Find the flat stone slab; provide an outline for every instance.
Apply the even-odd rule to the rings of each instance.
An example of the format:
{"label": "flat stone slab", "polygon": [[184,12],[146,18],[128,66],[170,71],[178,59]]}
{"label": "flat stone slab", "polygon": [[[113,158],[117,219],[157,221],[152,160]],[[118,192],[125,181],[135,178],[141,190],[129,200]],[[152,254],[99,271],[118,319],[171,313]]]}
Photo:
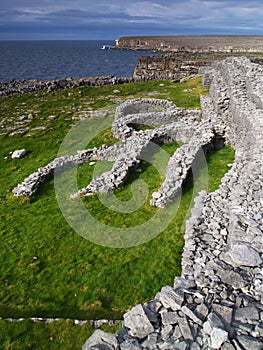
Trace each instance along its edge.
{"label": "flat stone slab", "polygon": [[250,245],[242,243],[237,243],[232,245],[231,249],[229,250],[228,254],[231,258],[237,265],[254,267],[263,263],[263,261],[259,253],[253,248]]}
{"label": "flat stone slab", "polygon": [[93,349],[95,350],[99,349],[104,350],[116,350],[118,347],[118,343],[116,338],[113,334],[107,333],[104,332],[100,330],[96,330],[93,334],[85,343],[82,348],[82,350],[89,350]]}

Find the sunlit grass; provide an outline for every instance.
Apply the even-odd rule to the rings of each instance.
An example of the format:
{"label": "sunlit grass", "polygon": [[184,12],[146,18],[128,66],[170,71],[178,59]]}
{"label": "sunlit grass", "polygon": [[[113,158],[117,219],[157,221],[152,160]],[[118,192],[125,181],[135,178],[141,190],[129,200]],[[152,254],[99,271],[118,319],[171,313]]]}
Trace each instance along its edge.
{"label": "sunlit grass", "polygon": [[[125,311],[137,303],[146,301],[154,297],[163,285],[172,285],[174,277],[181,274],[181,255],[184,243],[183,236],[184,223],[189,214],[189,208],[192,202],[193,188],[190,176],[184,187],[179,209],[171,223],[160,235],[145,244],[130,248],[110,248],[97,245],[81,237],[69,226],[62,215],[57,202],[52,179],[41,186],[39,193],[31,198],[14,198],[11,190],[27,176],[55,158],[63,139],[75,122],[72,117],[86,113],[89,108],[94,110],[111,106],[126,98],[144,97],[153,91],[158,92],[154,97],[171,99],[179,106],[190,108],[200,108],[199,99],[201,93],[207,93],[201,89],[201,79],[193,79],[184,83],[158,82],[126,84],[118,86],[119,93],[114,93],[115,87],[73,89],[50,94],[42,92],[32,95],[14,96],[0,100],[0,115],[6,126],[14,126],[18,116],[32,114],[33,118],[27,123],[29,127],[45,126],[45,130],[27,131],[15,136],[1,136],[0,164],[1,170],[0,188],[1,232],[0,275],[0,317],[57,317],[87,319],[104,318],[119,319]],[[148,183],[149,198],[140,209],[128,215],[116,212],[104,207],[95,195],[84,200],[85,206],[98,220],[112,226],[121,227],[135,226],[146,221],[159,210],[149,205],[149,199],[152,192],[156,190],[164,179],[151,164],[142,162],[140,166],[140,172],[134,172],[129,178],[126,186],[118,189],[113,192],[119,200],[128,201],[132,199],[131,183],[138,178]],[[1,321],[1,335],[6,348],[22,349],[39,339],[49,344],[49,337],[56,338],[59,332],[65,332],[63,349],[71,349],[70,330],[73,338],[78,333],[83,341],[85,328],[77,328],[69,323],[65,326],[61,323],[51,326],[34,325],[30,333],[28,321],[17,325],[7,324]],[[221,179],[234,157],[233,151],[227,147],[208,157],[209,190],[214,190],[219,186]],[[78,167],[78,184],[80,188],[87,185],[92,178],[94,165],[85,164]],[[108,145],[118,142],[107,128],[90,143],[89,147]],[[11,160],[10,151],[25,148],[30,152],[23,159]],[[173,143],[161,146],[170,156],[178,145]],[[202,183],[202,171],[200,171],[200,183]],[[92,330],[87,329],[87,338]]]}

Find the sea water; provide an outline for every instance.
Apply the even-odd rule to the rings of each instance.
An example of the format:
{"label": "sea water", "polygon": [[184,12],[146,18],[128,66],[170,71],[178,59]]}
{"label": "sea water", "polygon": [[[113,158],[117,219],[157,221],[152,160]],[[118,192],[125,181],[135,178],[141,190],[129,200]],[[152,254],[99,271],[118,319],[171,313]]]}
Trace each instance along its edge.
{"label": "sea water", "polygon": [[150,55],[155,54],[151,51],[142,51],[111,49],[101,49],[105,45],[114,46],[114,41],[90,41],[4,41],[0,42],[0,81],[39,79],[37,80],[50,80],[69,77],[74,78],[111,75],[118,77],[132,77],[138,57],[144,55]]}

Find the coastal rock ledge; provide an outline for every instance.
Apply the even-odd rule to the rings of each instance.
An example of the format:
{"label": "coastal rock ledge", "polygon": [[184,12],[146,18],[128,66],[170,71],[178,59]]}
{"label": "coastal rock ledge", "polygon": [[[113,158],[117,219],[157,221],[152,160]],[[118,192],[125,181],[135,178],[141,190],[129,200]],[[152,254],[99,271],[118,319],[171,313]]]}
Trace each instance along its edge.
{"label": "coastal rock ledge", "polygon": [[167,286],[163,287],[153,300],[143,305],[137,305],[125,314],[122,329],[114,335],[105,333],[98,329],[83,345],[83,350],[187,350],[211,349],[232,350],[263,350],[263,240],[263,161],[262,157],[263,137],[263,66],[252,63],[247,58],[229,58],[222,61],[215,62],[209,67],[202,68],[203,84],[210,87],[210,94],[202,98],[202,120],[224,128],[226,141],[234,147],[236,154],[234,163],[222,180],[220,188],[212,193],[201,192],[196,199],[191,218],[186,222],[185,243],[182,261],[182,275],[175,278],[173,287]]}

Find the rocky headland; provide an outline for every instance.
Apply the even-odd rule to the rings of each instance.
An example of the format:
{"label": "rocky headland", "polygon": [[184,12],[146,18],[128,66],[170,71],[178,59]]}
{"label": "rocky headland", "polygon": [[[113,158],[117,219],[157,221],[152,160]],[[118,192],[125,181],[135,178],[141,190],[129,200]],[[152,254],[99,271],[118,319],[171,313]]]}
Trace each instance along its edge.
{"label": "rocky headland", "polygon": [[263,64],[263,36],[231,35],[192,35],[186,36],[182,35],[180,36],[154,36],[122,37],[116,40],[116,48],[122,49],[143,50],[154,50],[166,53],[162,55],[143,56],[138,59],[133,77],[135,81],[160,80],[173,80],[177,81],[186,77],[197,74],[200,67],[210,65],[213,61],[223,59],[230,56],[246,56],[253,62]]}
{"label": "rocky headland", "polygon": [[116,40],[116,47],[122,49],[151,50],[195,53],[193,52],[202,53],[213,53],[217,52],[234,53],[256,53],[263,52],[263,36],[235,35],[172,35],[170,36],[136,36],[122,37]]}

